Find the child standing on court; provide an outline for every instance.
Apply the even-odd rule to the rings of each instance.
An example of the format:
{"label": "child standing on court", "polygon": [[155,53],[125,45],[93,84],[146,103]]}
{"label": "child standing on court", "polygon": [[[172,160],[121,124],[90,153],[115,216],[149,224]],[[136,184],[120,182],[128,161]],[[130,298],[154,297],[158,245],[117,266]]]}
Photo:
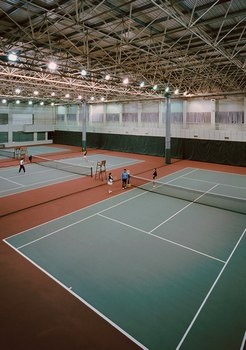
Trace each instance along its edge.
{"label": "child standing on court", "polygon": [[108,192],[111,193],[112,193],[113,178],[113,176],[111,172],[110,172],[108,176],[108,185],[109,189]]}
{"label": "child standing on court", "polygon": [[20,174],[21,170],[23,170],[25,174],[24,158],[22,158],[20,159],[19,168],[19,172]]}

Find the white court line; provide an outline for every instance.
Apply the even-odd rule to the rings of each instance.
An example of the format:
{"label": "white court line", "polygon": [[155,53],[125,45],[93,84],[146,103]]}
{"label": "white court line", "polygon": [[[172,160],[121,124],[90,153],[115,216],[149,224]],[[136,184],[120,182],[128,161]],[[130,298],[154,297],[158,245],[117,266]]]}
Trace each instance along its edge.
{"label": "white court line", "polygon": [[[133,226],[120,221],[98,213],[97,215],[109,220],[120,224],[124,226],[126,226],[134,230],[140,231],[141,232],[159,239],[167,242],[171,244],[176,245],[183,248],[187,250],[189,250],[197,254],[205,256],[211,259],[216,260],[222,263],[225,263],[225,261],[202,252],[196,250],[189,247],[167,239],[157,235],[151,233],[151,231],[149,232],[139,228]],[[167,219],[165,222],[168,221]]]}
{"label": "white court line", "polygon": [[[16,248],[17,250],[43,239],[44,238],[48,237],[58,232],[73,226],[77,224],[93,217],[105,211],[107,211],[124,203],[132,199],[133,198],[131,198],[119,203],[118,203],[114,205],[109,208],[104,209],[87,217],[72,223],[72,224],[65,226],[61,227],[61,228],[54,231],[39,238],[29,242],[23,245]],[[144,194],[146,193],[141,193],[134,197],[135,198]],[[32,229],[29,230],[33,230],[33,227]]]}
{"label": "white court line", "polygon": [[195,203],[202,197],[208,193],[216,187],[219,185],[217,184],[215,185],[211,188],[205,192],[203,193],[193,201],[189,203],[181,209],[175,213],[163,222],[161,223],[149,232],[151,233],[171,219],[184,210],[188,207]]}
{"label": "white court line", "polygon": [[9,179],[9,178],[0,177],[2,180],[12,183],[19,186],[25,186],[19,183]]}
{"label": "white court line", "polygon": [[244,174],[240,174],[231,172],[227,172],[218,170],[202,169],[198,168],[193,168],[197,171],[201,171],[205,172],[206,171],[210,173],[220,173],[239,176],[245,177],[245,175]]}
{"label": "white court line", "polygon": [[226,268],[234,253],[241,241],[246,231],[246,229],[245,229],[242,234],[232,251],[225,264],[221,270],[219,274],[213,284],[208,293],[204,299],[198,310],[189,326],[184,334],[177,347],[176,346],[176,350],[179,350],[187,336],[195,322],[204,306],[212,292],[216,285],[222,274]]}
{"label": "white court line", "polygon": [[[197,179],[190,177],[188,177],[184,179],[194,181],[201,182],[205,182],[210,184],[214,184],[217,182],[204,180],[198,179]],[[237,186],[228,184],[220,183],[219,185],[221,186],[230,187],[238,189],[242,189],[246,190],[246,187]]]}
{"label": "white court line", "polygon": [[72,287],[68,287],[40,266],[33,261],[24,254],[16,249],[12,245],[5,241],[5,243],[6,243],[20,254],[31,263],[49,277],[79,300],[93,311],[111,325],[129,339],[137,345],[143,350],[150,350],[142,344],[125,331],[115,323],[103,314],[84,299],[74,292],[72,291]]}
{"label": "white court line", "polygon": [[245,347],[246,341],[246,331],[245,331],[242,343],[240,349],[240,350],[244,350],[245,349],[244,345]]}
{"label": "white court line", "polygon": [[[44,181],[37,182],[31,183],[33,184],[23,185],[19,184],[21,191],[17,191],[11,193],[12,189],[14,191],[15,189],[16,188],[7,189],[9,190],[4,190],[0,191],[0,194],[8,192],[6,193],[8,194],[1,196],[2,198],[6,196],[13,195],[20,193],[23,193],[23,191],[28,190],[34,190],[45,187],[50,185],[54,185],[59,184],[59,183],[64,181],[64,179],[76,179],[76,174],[71,174],[71,175],[60,177],[58,178],[60,179],[52,179]],[[43,184],[43,186],[34,187],[34,188],[31,186],[40,185],[38,184]]]}
{"label": "white court line", "polygon": [[[196,169],[193,169],[191,170],[187,173],[181,175],[177,177],[166,182],[163,182],[163,184],[171,183],[172,182],[177,180],[177,179],[185,177],[185,176],[190,174],[196,171]],[[172,175],[173,174],[168,174],[170,175],[164,176],[164,178]],[[180,171],[182,171],[181,169]]]}

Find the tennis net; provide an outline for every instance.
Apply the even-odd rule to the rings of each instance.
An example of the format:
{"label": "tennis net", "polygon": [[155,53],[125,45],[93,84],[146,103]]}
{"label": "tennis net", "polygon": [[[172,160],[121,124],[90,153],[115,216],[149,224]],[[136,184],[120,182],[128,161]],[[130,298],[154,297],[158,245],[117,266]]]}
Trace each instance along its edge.
{"label": "tennis net", "polygon": [[15,158],[15,152],[14,150],[0,149],[0,156],[8,158]]}
{"label": "tennis net", "polygon": [[205,192],[201,191],[164,183],[157,181],[153,185],[153,181],[145,178],[135,176],[131,176],[131,186],[136,187],[142,190],[148,191],[154,193],[188,201],[209,206],[227,210],[232,211],[239,213],[246,214],[246,199],[242,198],[227,196],[215,193],[209,192],[210,191]]}
{"label": "tennis net", "polygon": [[80,165],[76,165],[64,162],[64,161],[57,160],[53,160],[46,158],[38,156],[32,156],[32,162],[46,167],[64,171],[76,174],[82,175],[93,176],[93,167],[91,166]]}

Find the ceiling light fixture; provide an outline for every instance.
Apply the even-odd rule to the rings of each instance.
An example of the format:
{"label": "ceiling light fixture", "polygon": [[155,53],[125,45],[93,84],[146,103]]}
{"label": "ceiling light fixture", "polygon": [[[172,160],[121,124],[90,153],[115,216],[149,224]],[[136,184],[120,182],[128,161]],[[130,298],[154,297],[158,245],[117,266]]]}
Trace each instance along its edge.
{"label": "ceiling light fixture", "polygon": [[128,77],[127,77],[123,79],[123,84],[126,85],[130,82],[129,81]]}
{"label": "ceiling light fixture", "polygon": [[52,61],[51,60],[48,64],[48,68],[52,71],[55,71],[57,69],[57,65],[56,62]]}
{"label": "ceiling light fixture", "polygon": [[9,53],[8,56],[8,60],[14,62],[16,62],[18,58],[17,54],[15,53]]}

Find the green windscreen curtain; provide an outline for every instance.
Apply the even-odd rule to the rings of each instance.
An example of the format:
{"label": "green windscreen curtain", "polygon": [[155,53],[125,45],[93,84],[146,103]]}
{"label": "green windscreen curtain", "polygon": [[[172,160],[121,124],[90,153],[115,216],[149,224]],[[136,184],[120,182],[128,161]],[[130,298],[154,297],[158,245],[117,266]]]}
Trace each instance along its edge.
{"label": "green windscreen curtain", "polygon": [[[213,140],[171,138],[171,158],[186,159],[214,163],[231,165],[246,166],[246,142],[219,141]],[[88,133],[86,135],[86,147],[93,148],[103,149],[133,153],[160,156],[165,157],[165,138],[162,137],[126,135],[110,134]],[[82,134],[79,132],[57,131],[53,133],[53,143],[82,146]]]}

